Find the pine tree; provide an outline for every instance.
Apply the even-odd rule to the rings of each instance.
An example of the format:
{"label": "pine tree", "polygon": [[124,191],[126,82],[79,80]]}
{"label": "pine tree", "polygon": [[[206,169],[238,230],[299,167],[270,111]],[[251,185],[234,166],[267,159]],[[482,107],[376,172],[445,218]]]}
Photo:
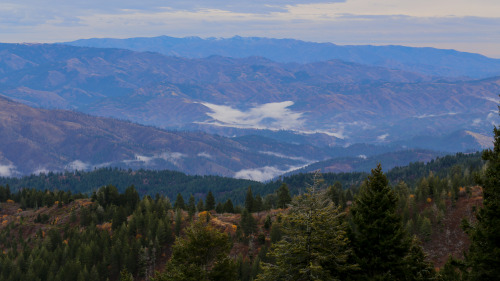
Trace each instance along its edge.
{"label": "pine tree", "polygon": [[498,280],[500,273],[500,129],[494,126],[494,146],[493,150],[489,149],[483,152],[482,158],[487,161],[487,167],[484,178],[481,183],[483,188],[483,206],[476,215],[477,223],[471,227],[465,228],[470,237],[471,243],[469,251],[466,257],[466,263],[470,270],[469,276],[470,280]]}
{"label": "pine tree", "polygon": [[176,200],[174,204],[174,208],[177,209],[185,209],[185,203],[183,198],[181,194],[179,192],[178,194]]}
{"label": "pine tree", "polygon": [[246,196],[245,199],[245,208],[249,213],[253,212],[254,206],[254,198],[252,192],[251,186],[249,186],[247,190]]}
{"label": "pine tree", "polygon": [[204,211],[204,204],[202,199],[199,199],[198,203],[197,204],[197,211],[200,212]]}
{"label": "pine tree", "polygon": [[250,213],[245,209],[244,209],[241,215],[240,225],[245,235],[248,235],[254,232],[255,232],[257,226],[256,222],[251,213]]}
{"label": "pine tree", "polygon": [[263,200],[261,196],[260,195],[256,195],[254,200],[253,209],[254,207],[254,212],[259,212],[263,210]]}
{"label": "pine tree", "polygon": [[224,207],[224,212],[230,213],[234,213],[234,207],[232,202],[231,199],[229,199],[225,202]]}
{"label": "pine tree", "polygon": [[[347,236],[347,226],[344,213],[327,198],[324,193],[317,190],[319,181],[315,181],[315,185],[304,195],[294,198],[290,206],[290,211],[283,219],[283,238],[275,244],[269,254],[274,259],[276,263],[263,263],[262,271],[256,279],[260,281],[283,280],[344,280],[352,270],[356,270],[356,265],[350,264],[348,260],[351,253]],[[278,224],[274,223],[273,228]]]}
{"label": "pine tree", "polygon": [[196,211],[195,200],[194,196],[191,194],[189,199],[187,208],[188,210],[188,214],[190,218],[194,215]]}
{"label": "pine tree", "polygon": [[223,213],[224,211],[223,205],[219,202],[216,207],[215,210],[217,213]]}
{"label": "pine tree", "polygon": [[415,236],[412,240],[409,252],[406,256],[404,262],[406,266],[404,272],[406,276],[404,280],[413,280],[417,281],[432,280],[436,280],[436,273],[432,263],[426,260],[427,257],[420,245],[420,242]]}
{"label": "pine tree", "polygon": [[286,183],[283,183],[279,188],[277,191],[277,207],[280,208],[286,208],[289,203],[291,202],[291,198],[290,196],[288,187]]}
{"label": "pine tree", "polygon": [[217,280],[236,280],[237,271],[236,264],[229,256],[232,246],[229,236],[225,233],[220,232],[203,221],[197,221],[188,227],[185,231],[185,236],[181,238],[177,238],[172,250],[172,259],[168,262],[166,271],[152,280],[157,281],[166,281],[173,280],[177,281],[188,280],[198,280],[202,281]]}
{"label": "pine tree", "polygon": [[389,187],[387,178],[383,173],[380,163],[372,172],[368,179],[361,188],[360,192],[356,198],[354,206],[351,208],[352,222],[350,234],[357,262],[361,268],[358,278],[360,280],[404,280],[406,266],[404,260],[409,252],[411,241],[402,224],[402,218],[397,212],[397,199],[391,188]]}
{"label": "pine tree", "polygon": [[206,197],[205,202],[205,210],[210,211],[215,209],[215,199],[211,191],[209,191]]}

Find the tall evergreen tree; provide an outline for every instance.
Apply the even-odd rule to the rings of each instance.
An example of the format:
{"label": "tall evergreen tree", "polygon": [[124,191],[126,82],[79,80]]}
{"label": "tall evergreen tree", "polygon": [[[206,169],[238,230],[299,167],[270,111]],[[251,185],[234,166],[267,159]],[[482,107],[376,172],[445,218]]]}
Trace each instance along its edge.
{"label": "tall evergreen tree", "polygon": [[286,208],[289,203],[291,202],[291,198],[290,196],[288,187],[286,183],[282,183],[278,190],[277,191],[277,207],[280,208]]}
{"label": "tall evergreen tree", "polygon": [[254,200],[253,205],[254,212],[259,212],[263,210],[263,201],[262,197],[258,194],[259,195],[256,195]]}
{"label": "tall evergreen tree", "polygon": [[211,191],[209,191],[206,197],[205,202],[205,210],[210,211],[215,209],[215,199]]}
{"label": "tall evergreen tree", "polygon": [[247,190],[246,196],[245,199],[245,207],[248,212],[253,212],[254,206],[254,198],[252,192],[251,186],[249,186]]}
{"label": "tall evergreen tree", "polygon": [[230,213],[234,213],[234,207],[232,202],[231,199],[229,199],[225,202],[224,207],[224,212]]}
{"label": "tall evergreen tree", "polygon": [[481,183],[483,188],[483,206],[476,215],[477,223],[471,227],[465,227],[471,239],[471,243],[469,251],[466,257],[466,264],[470,267],[469,280],[497,280],[500,276],[500,129],[494,126],[494,148],[483,151],[482,159],[488,161],[484,177]]}
{"label": "tall evergreen tree", "polygon": [[190,218],[195,214],[196,210],[195,199],[193,195],[191,194],[189,199],[187,208],[188,210],[188,214]]}
{"label": "tall evergreen tree", "polygon": [[357,266],[348,262],[351,252],[347,235],[347,225],[345,219],[345,213],[341,212],[323,192],[318,192],[316,182],[309,192],[294,199],[291,204],[289,213],[283,218],[283,239],[273,245],[270,255],[276,263],[263,263],[263,271],[258,276],[257,280],[261,281],[288,280],[344,280]]}
{"label": "tall evergreen tree", "polygon": [[241,215],[240,225],[245,235],[248,235],[254,232],[255,232],[256,228],[257,228],[257,224],[251,213],[248,212],[247,209],[244,209]]}
{"label": "tall evergreen tree", "polygon": [[397,212],[397,199],[391,188],[389,187],[387,177],[383,174],[381,165],[379,164],[376,169],[372,170],[371,174],[361,188],[360,192],[355,199],[355,203],[351,209],[352,220],[350,236],[352,241],[357,263],[358,263],[361,269],[359,273],[358,280],[404,280],[407,268],[405,262],[405,258],[409,252],[411,244],[411,240],[403,227],[401,217]]}
{"label": "tall evergreen tree", "polygon": [[181,194],[179,192],[178,194],[176,200],[174,204],[174,208],[177,209],[185,209],[185,203],[183,198]]}
{"label": "tall evergreen tree", "polygon": [[202,199],[200,198],[197,204],[197,211],[200,212],[204,211],[204,204]]}

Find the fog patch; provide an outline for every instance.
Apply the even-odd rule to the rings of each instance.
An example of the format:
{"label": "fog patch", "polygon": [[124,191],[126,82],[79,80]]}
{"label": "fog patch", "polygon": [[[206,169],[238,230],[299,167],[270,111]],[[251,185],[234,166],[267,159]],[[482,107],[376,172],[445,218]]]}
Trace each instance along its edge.
{"label": "fog patch", "polygon": [[40,167],[35,170],[33,172],[34,175],[47,174],[50,172],[48,169],[41,167]]}
{"label": "fog patch", "polygon": [[5,165],[1,165],[0,163],[0,176],[3,177],[10,177],[18,173],[15,166],[11,164]]}
{"label": "fog patch", "polygon": [[390,134],[384,134],[377,137],[378,142],[379,141],[385,141],[389,135]]}
{"label": "fog patch", "polygon": [[213,156],[206,152],[201,152],[197,154],[198,157],[202,157],[210,159],[214,158],[213,157]]}
{"label": "fog patch", "polygon": [[291,171],[305,167],[306,165],[302,165],[300,166],[291,166],[287,169],[280,169],[276,167],[268,166],[251,169],[243,169],[235,173],[234,177],[241,179],[246,179],[263,182],[274,178],[285,173],[291,172]]}
{"label": "fog patch", "polygon": [[263,129],[278,130],[282,129],[289,130],[297,130],[302,127],[304,121],[302,118],[302,113],[296,112],[288,108],[295,103],[291,101],[283,101],[285,102],[269,103],[263,104],[249,109],[245,111],[242,111],[232,107],[223,105],[219,105],[208,103],[200,103],[212,111],[206,114],[214,120],[197,123],[226,127],[231,127],[247,129]]}
{"label": "fog patch", "polygon": [[88,170],[90,166],[89,164],[84,162],[80,160],[76,160],[72,162],[65,166],[65,170],[73,170],[71,171],[78,170]]}
{"label": "fog patch", "polygon": [[187,156],[187,155],[184,154],[179,152],[163,152],[161,153],[155,154],[152,156],[139,155],[135,155],[135,159],[133,160],[123,160],[122,162],[126,164],[130,164],[136,162],[142,162],[146,165],[149,165],[153,160],[157,160],[159,159],[164,160],[173,164],[176,165],[178,164],[178,160]]}
{"label": "fog patch", "polygon": [[288,159],[297,161],[306,162],[311,162],[311,161],[302,157],[297,157],[285,155],[283,154],[270,151],[259,151],[259,153],[267,155],[274,156],[280,158]]}

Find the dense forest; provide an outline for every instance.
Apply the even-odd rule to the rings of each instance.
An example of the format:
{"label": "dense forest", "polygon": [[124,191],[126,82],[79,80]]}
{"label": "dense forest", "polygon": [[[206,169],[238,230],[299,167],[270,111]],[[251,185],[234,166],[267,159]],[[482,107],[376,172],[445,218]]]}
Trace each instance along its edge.
{"label": "dense forest", "polygon": [[[128,187],[133,185],[141,196],[147,195],[154,196],[158,194],[174,199],[179,192],[186,199],[193,193],[196,200],[203,199],[211,191],[217,201],[225,201],[230,198],[234,204],[243,204],[247,188],[251,186],[254,194],[258,194],[264,197],[273,193],[285,182],[288,186],[292,196],[306,191],[307,184],[312,183],[313,173],[305,173],[287,176],[265,183],[248,180],[238,179],[216,176],[194,176],[174,171],[135,170],[114,168],[101,168],[90,172],[78,171],[41,174],[27,176],[19,178],[0,177],[0,185],[9,185],[11,190],[15,191],[25,188],[54,191],[63,190],[78,193],[90,194],[105,185],[115,185],[121,193]],[[392,185],[396,185],[399,181],[403,181],[412,189],[416,188],[421,178],[431,175],[444,179],[448,177],[450,169],[454,169],[451,176],[459,177],[467,182],[459,183],[454,185],[464,185],[473,183],[472,175],[481,169],[484,163],[479,153],[465,154],[459,153],[454,155],[439,157],[427,163],[418,162],[411,163],[407,166],[394,168],[388,171],[387,176]],[[344,188],[357,187],[365,180],[368,174],[360,172],[351,173],[323,173],[322,177],[326,185],[332,185],[338,181]]]}
{"label": "dense forest", "polygon": [[[494,251],[484,258],[486,251],[477,239],[486,239],[488,247],[495,248],[496,234],[489,227],[499,213],[488,210],[488,206],[498,207],[495,179],[498,175],[500,148],[494,150],[479,154],[460,154],[439,158],[428,163],[413,163],[406,167],[395,168],[384,174],[380,166],[373,169],[371,173],[322,174],[318,173],[294,175],[264,184],[216,177],[193,177],[174,172],[135,171],[114,169],[102,169],[91,172],[57,173],[13,179],[3,178],[0,188],[0,280],[323,280],[481,280],[498,272],[486,265],[499,261]],[[484,192],[485,207],[462,223],[471,241],[470,251],[465,255],[450,252],[449,262],[439,264],[425,246],[436,242],[438,234],[446,232],[443,221],[463,203],[481,198]],[[224,190],[240,185],[235,191],[223,197]],[[121,187],[110,184],[100,184],[106,180]],[[461,248],[467,251],[468,241]],[[183,190],[183,183],[190,187]]]}

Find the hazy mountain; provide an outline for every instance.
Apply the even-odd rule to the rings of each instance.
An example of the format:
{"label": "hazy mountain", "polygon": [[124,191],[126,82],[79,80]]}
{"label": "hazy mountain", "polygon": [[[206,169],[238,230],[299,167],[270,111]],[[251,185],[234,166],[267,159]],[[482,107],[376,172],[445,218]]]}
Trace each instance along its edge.
{"label": "hazy mountain", "polygon": [[278,157],[253,151],[233,140],[205,133],[171,132],[108,118],[96,117],[70,111],[37,109],[18,103],[0,97],[0,176],[54,170],[86,170],[95,167],[112,166],[136,168],[169,169],[181,171],[191,174],[214,174],[232,176],[242,170],[267,166],[272,167],[278,172],[281,167],[286,171],[289,167],[304,162],[288,158]]}
{"label": "hazy mountain", "polygon": [[407,150],[394,152],[390,152],[374,156],[368,156],[360,154],[358,157],[347,157],[331,159],[317,162],[289,173],[288,175],[292,174],[312,172],[320,170],[323,173],[336,173],[359,172],[368,172],[380,163],[386,172],[394,167],[405,166],[412,162],[428,162],[437,157],[446,155],[445,153],[419,149],[411,149]]}
{"label": "hazy mountain", "polygon": [[395,69],[399,69],[439,76],[467,76],[475,78],[483,78],[500,75],[500,60],[490,58],[477,54],[431,48],[419,48],[399,46],[345,46],[328,43],[318,43],[289,39],[279,39],[252,37],[248,38],[236,36],[232,38],[212,38],[204,39],[197,37],[176,38],[164,36],[149,38],[135,38],[123,39],[101,38],[85,39],[64,43],[76,46],[107,48],[119,48],[140,51],[148,51],[161,53],[166,55],[193,58],[202,58],[215,55],[238,58],[257,56],[265,57],[278,62],[291,62],[308,63],[336,59],[363,64],[379,66]]}
{"label": "hazy mountain", "polygon": [[[316,145],[341,145],[364,142],[387,144],[397,141],[403,146],[421,136],[445,136],[461,129],[486,136],[491,134],[491,123],[497,121],[497,95],[500,90],[500,78],[465,81],[454,81],[403,71],[344,62],[337,60],[304,64],[275,62],[259,57],[236,59],[214,56],[203,59],[192,59],[169,57],[154,53],[139,53],[126,50],[86,48],[49,44],[0,44],[0,90],[3,95],[33,106],[72,109],[95,115],[113,117],[165,128],[199,130],[229,136],[238,136],[262,133],[279,140],[279,135],[268,131],[284,130],[299,135],[297,143],[308,144],[303,141],[318,136]],[[436,143],[435,150],[447,150],[441,144]]]}

